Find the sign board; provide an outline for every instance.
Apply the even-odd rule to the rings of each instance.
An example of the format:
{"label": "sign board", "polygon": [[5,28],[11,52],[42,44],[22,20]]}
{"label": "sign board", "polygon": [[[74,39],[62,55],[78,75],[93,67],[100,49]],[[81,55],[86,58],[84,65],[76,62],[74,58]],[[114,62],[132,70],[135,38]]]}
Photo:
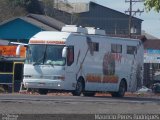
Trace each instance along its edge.
{"label": "sign board", "polygon": [[0,56],[9,57],[16,57],[25,58],[26,56],[26,47],[21,47],[20,52],[20,56],[16,56],[16,52],[17,46],[0,46]]}
{"label": "sign board", "polygon": [[160,50],[148,49],[147,48],[144,52],[144,63],[160,63]]}

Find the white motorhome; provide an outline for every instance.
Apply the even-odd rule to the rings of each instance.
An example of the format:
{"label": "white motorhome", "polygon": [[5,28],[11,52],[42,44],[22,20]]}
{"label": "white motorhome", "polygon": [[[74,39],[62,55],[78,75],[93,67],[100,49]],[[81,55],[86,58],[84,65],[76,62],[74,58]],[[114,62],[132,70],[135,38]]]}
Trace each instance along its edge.
{"label": "white motorhome", "polygon": [[137,88],[142,86],[143,66],[143,46],[141,40],[135,39],[124,38],[114,37],[110,37],[105,35],[105,31],[97,29],[91,28],[85,28],[73,26],[67,26],[63,27],[61,32],[44,31],[38,33],[30,39],[29,43],[28,54],[26,62],[24,66],[24,76],[23,83],[25,88],[38,89],[40,94],[47,94],[48,90],[71,91],[75,95],[79,96],[82,92],[86,96],[93,96],[97,92],[109,92],[112,96],[117,97],[123,97],[126,91],[135,92]]}

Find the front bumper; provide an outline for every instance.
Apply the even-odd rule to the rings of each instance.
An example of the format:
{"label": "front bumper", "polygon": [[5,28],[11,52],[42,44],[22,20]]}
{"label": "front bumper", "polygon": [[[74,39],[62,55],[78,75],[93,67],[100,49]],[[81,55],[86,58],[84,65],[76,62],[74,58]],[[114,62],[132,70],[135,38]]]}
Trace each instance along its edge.
{"label": "front bumper", "polygon": [[59,90],[64,88],[64,81],[60,80],[51,80],[45,79],[41,80],[35,79],[24,79],[23,82],[25,88],[33,88],[40,89],[38,88],[45,89],[59,89]]}

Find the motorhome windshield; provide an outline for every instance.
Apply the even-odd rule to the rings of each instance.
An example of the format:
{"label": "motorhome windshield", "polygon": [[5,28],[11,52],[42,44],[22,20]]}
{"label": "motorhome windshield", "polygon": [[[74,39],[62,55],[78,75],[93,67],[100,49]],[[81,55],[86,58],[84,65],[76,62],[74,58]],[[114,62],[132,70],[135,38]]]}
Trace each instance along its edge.
{"label": "motorhome windshield", "polygon": [[64,45],[30,45],[27,52],[28,52],[27,55],[28,55],[26,61],[26,63],[35,64],[33,65],[40,64],[45,64],[56,65],[61,66],[65,65],[65,58],[62,58],[62,51],[64,47]]}

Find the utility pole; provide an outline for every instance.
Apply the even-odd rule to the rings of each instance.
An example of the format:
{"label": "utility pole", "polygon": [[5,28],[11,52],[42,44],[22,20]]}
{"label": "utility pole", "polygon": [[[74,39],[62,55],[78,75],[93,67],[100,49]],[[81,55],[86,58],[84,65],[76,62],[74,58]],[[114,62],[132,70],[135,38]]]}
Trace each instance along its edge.
{"label": "utility pole", "polygon": [[129,13],[129,37],[131,37],[131,33],[132,23],[132,16],[136,15],[138,13],[142,14],[140,13],[144,12],[144,10],[140,10],[138,9],[135,11],[132,10],[133,4],[134,3],[140,2],[144,2],[144,0],[125,0],[126,4],[128,1],[130,4],[129,10],[125,11],[125,13]]}

